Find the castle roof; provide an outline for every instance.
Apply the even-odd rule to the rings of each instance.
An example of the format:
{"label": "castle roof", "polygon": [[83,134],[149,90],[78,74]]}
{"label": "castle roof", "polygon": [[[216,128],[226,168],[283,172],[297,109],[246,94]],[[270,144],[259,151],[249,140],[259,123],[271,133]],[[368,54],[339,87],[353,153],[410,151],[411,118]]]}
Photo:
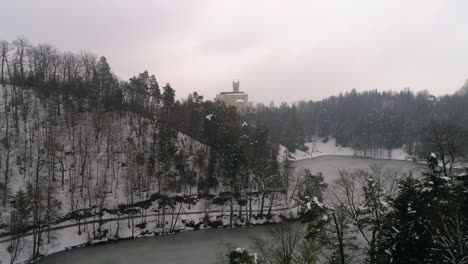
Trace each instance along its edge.
{"label": "castle roof", "polygon": [[241,94],[245,94],[245,93],[241,91],[239,92],[222,92],[219,94],[225,94],[229,95],[230,94],[234,95]]}

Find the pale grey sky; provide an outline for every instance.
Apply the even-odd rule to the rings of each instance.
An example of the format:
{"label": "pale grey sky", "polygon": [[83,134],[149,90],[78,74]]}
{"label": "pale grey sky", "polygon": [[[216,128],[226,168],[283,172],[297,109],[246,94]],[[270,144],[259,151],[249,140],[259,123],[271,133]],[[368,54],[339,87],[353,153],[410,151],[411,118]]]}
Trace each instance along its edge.
{"label": "pale grey sky", "polygon": [[84,49],[107,57],[114,72],[124,80],[144,70],[154,73],[161,84],[168,82],[175,88],[178,98],[196,90],[210,100],[219,92],[231,89],[232,78],[240,78],[241,89],[249,93],[251,100],[264,103],[310,99],[316,100],[355,88],[359,91],[372,89],[397,90],[410,86],[415,91],[426,89],[437,95],[455,92],[468,77],[468,1],[434,0],[393,0],[389,1],[371,0],[302,0],[130,0],[1,0],[0,39],[11,40],[22,33],[35,43],[50,42],[61,50],[77,51]]}

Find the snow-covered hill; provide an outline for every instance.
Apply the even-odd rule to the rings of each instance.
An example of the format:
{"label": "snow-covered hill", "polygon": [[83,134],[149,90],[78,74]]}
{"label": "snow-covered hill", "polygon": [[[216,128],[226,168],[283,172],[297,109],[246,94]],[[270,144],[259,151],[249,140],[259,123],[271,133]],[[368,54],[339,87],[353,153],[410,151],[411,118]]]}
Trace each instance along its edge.
{"label": "snow-covered hill", "polygon": [[[14,264],[29,260],[36,254],[45,255],[70,247],[122,238],[146,236],[183,230],[223,225],[244,225],[280,220],[279,216],[296,215],[294,206],[286,204],[280,193],[273,202],[266,197],[263,204],[258,194],[243,198],[250,203],[240,206],[237,202],[222,195],[222,188],[210,194],[198,195],[199,179],[204,176],[207,161],[206,154],[208,150],[203,144],[184,134],[178,132],[175,137],[175,152],[167,156],[172,146],[162,146],[168,142],[157,141],[164,135],[157,121],[131,112],[93,112],[67,111],[67,107],[52,100],[40,99],[32,90],[27,90],[20,96],[20,89],[14,90],[9,86],[0,88],[0,192],[0,263],[10,263],[12,255],[17,254]],[[19,194],[21,190],[28,198],[27,204],[21,204],[24,216],[16,218],[19,213],[12,203]],[[21,235],[12,235],[17,223],[23,223]],[[13,92],[17,93],[16,98],[21,98],[22,104],[14,104]],[[228,206],[229,202],[236,213],[230,216]],[[271,212],[273,216],[267,220],[263,213]],[[172,163],[168,165],[164,163],[164,159],[170,159]]]}

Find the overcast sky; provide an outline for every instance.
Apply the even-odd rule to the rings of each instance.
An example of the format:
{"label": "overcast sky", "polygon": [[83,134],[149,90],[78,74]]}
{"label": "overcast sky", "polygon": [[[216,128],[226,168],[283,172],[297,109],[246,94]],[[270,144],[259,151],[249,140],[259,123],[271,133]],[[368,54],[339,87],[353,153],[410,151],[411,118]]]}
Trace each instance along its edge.
{"label": "overcast sky", "polygon": [[233,77],[241,80],[240,88],[250,94],[250,99],[256,102],[312,100],[319,99],[355,88],[359,91],[372,89],[387,90],[399,90],[408,87],[416,91],[426,89],[437,95],[451,93],[461,87],[468,75],[468,1],[432,0],[393,0],[389,1],[367,0],[280,1],[270,0],[147,0],[1,0],[0,39],[11,40],[22,33],[35,43],[50,42],[59,49],[75,51],[86,50],[106,56],[113,70],[120,78],[125,79],[145,70],[155,74],[160,84],[171,83],[179,98],[195,90],[210,99],[221,91],[231,90]]}

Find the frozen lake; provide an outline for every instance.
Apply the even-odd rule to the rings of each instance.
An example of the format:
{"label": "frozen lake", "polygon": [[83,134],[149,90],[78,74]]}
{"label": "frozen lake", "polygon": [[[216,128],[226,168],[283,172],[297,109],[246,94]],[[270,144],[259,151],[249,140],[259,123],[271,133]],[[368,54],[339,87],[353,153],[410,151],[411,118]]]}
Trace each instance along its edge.
{"label": "frozen lake", "polygon": [[[156,263],[183,264],[187,263],[196,264],[206,264],[215,263],[219,254],[225,252],[229,243],[233,247],[242,247],[247,248],[252,245],[251,238],[254,236],[268,238],[268,226],[257,226],[232,230],[226,229],[214,229],[184,232],[174,235],[129,240],[92,247],[79,248],[51,255],[38,262],[45,264],[60,264],[64,263],[75,264],[81,263],[94,264],[115,264],[132,263],[139,264]],[[297,174],[302,174],[306,167],[313,172],[321,171],[324,175],[326,182],[331,183],[337,176],[339,170],[367,169],[371,164],[378,164],[401,173],[411,171],[418,173],[423,166],[412,162],[392,160],[381,160],[343,156],[321,156],[316,158],[297,161],[295,163]]]}
{"label": "frozen lake", "polygon": [[326,182],[330,184],[336,179],[340,170],[368,169],[373,164],[381,165],[385,169],[389,169],[399,173],[407,173],[410,171],[417,175],[424,166],[413,162],[397,160],[389,160],[366,158],[361,158],[349,156],[329,155],[325,156],[320,156],[315,158],[296,161],[295,166],[296,174],[302,175],[305,169],[310,169],[312,173],[318,172],[322,172]]}
{"label": "frozen lake", "polygon": [[133,240],[128,240],[91,247],[84,247],[58,253],[49,256],[37,262],[47,264],[126,264],[130,263],[137,264],[207,264],[216,263],[219,254],[226,252],[228,244],[235,248],[239,247],[248,248],[252,245],[251,236],[260,237],[264,237],[268,236],[269,230],[268,226],[255,226],[235,229],[210,229],[204,230],[183,232],[173,235],[155,237],[141,238]]}

